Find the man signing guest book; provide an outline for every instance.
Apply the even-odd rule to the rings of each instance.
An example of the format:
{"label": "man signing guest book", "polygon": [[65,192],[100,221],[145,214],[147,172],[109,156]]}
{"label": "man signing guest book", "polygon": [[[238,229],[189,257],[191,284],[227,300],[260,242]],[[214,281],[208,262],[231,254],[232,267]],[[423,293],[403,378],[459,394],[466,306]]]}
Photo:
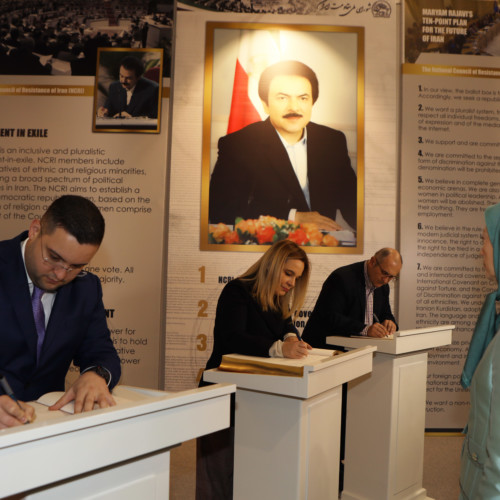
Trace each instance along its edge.
{"label": "man signing guest book", "polygon": [[[95,404],[102,408],[115,405],[110,391],[117,383],[121,374],[120,360],[113,345],[107,325],[100,281],[98,277],[83,270],[97,252],[104,235],[105,222],[98,208],[86,198],[68,195],[55,199],[41,218],[32,221],[28,230],[13,239],[0,241],[0,373],[13,390],[13,396],[23,401],[35,400],[45,393],[64,390],[66,375],[72,361],[80,370],[80,376],[65,393],[50,409],[57,410],[73,400],[76,413],[93,409]],[[0,387],[0,428],[20,425],[33,419],[34,411],[32,407],[10,397]]]}
{"label": "man signing guest book", "polygon": [[397,329],[396,321],[392,313],[389,300],[390,287],[389,282],[397,278],[402,266],[402,258],[397,250],[390,248],[383,248],[375,253],[369,260],[354,263],[337,269],[331,273],[324,283],[312,313],[305,327],[303,334],[303,339],[315,347],[324,347],[326,343],[326,337],[338,335],[344,336],[355,335],[364,335],[372,337],[384,337],[394,333]]}

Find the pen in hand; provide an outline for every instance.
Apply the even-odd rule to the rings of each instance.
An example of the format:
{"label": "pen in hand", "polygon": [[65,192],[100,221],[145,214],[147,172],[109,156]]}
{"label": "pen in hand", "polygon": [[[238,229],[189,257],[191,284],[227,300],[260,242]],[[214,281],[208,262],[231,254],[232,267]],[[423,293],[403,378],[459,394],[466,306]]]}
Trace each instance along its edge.
{"label": "pen in hand", "polygon": [[[5,376],[1,374],[0,375],[0,385],[7,396],[9,396],[12,400],[16,402],[20,409],[24,412],[25,412],[25,410],[21,405],[19,401],[15,395],[12,389]],[[28,419],[25,423],[28,423],[32,420]]]}
{"label": "pen in hand", "polygon": [[0,375],[0,384],[2,388],[6,395],[7,395],[17,403],[20,408],[24,411],[24,410],[21,406],[5,376],[1,374]]}
{"label": "pen in hand", "polygon": [[387,337],[389,335],[389,331],[387,329],[380,321],[378,317],[374,312],[373,315],[374,323],[378,323],[379,324],[383,327],[386,332],[384,336],[385,337]]}

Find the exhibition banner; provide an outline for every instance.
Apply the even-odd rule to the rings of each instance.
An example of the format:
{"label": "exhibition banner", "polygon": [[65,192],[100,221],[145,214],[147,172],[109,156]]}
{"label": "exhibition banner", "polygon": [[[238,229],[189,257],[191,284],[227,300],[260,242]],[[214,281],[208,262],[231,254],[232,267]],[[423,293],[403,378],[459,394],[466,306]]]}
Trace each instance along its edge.
{"label": "exhibition banner", "polygon": [[[105,10],[101,3],[76,0],[69,5],[65,2],[50,2],[35,11],[26,8],[30,2],[11,2],[1,7],[1,15],[10,23],[10,30],[1,30],[0,45],[2,60],[0,68],[0,239],[12,238],[28,228],[32,220],[40,218],[53,199],[65,194],[82,195],[92,200],[100,209],[106,221],[106,230],[103,244],[87,269],[100,277],[109,328],[122,364],[121,383],[152,388],[161,387],[163,382],[163,291],[165,202],[167,185],[167,151],[170,73],[170,42],[172,35],[172,4],[158,2],[157,11],[148,11],[148,2],[135,2],[135,10],[110,4]],[[136,87],[154,89],[150,110],[137,104],[137,96],[118,110],[120,117],[98,117],[113,124],[100,128],[96,118],[100,107],[110,106],[112,89],[120,87],[122,63],[124,57],[133,58],[145,71]],[[106,57],[97,57],[100,48],[106,49]],[[70,378],[76,376],[77,369],[72,368]]]}
{"label": "exhibition banner", "polygon": [[[287,218],[270,213],[264,218],[242,218],[231,223],[232,214],[223,228],[219,220],[209,221],[210,184],[220,150],[219,140],[239,127],[261,127],[268,115],[260,99],[252,90],[257,74],[279,60],[297,60],[313,68],[319,82],[319,96],[311,109],[310,121],[340,131],[345,135],[351,167],[363,172],[363,180],[358,183],[357,228],[355,244],[330,247],[311,244],[303,233],[300,239],[312,263],[312,274],[305,306],[295,324],[300,330],[304,327],[325,279],[337,267],[368,258],[382,247],[395,246],[397,166],[396,102],[398,65],[396,7],[394,2],[362,2],[355,7],[331,2],[221,2],[199,1],[182,3],[176,17],[174,81],[172,92],[172,140],[171,144],[166,345],[166,387],[173,391],[197,386],[213,345],[213,330],[217,301],[223,287],[253,264],[276,238],[298,237],[297,228],[287,224]],[[254,145],[242,160],[265,176],[265,150]],[[237,183],[226,182],[227,193],[216,197],[222,210],[239,200],[230,191]],[[276,187],[276,200],[282,200],[284,182],[265,185],[264,179],[260,185],[268,189]],[[248,57],[250,47],[257,50],[263,42],[268,49],[257,58]],[[232,102],[238,102],[245,110],[245,116],[235,115]],[[250,196],[242,194],[249,206],[257,199],[260,192]],[[318,231],[313,240],[319,242],[324,235]],[[245,81],[244,92],[234,83]],[[357,71],[361,65],[363,69],[362,82]],[[325,181],[325,189],[336,187]]]}
{"label": "exhibition banner", "polygon": [[485,208],[500,200],[500,21],[496,1],[471,1],[433,2],[422,0],[406,0],[404,24],[405,44],[403,71],[401,184],[401,249],[404,259],[400,289],[400,322],[421,327],[448,324],[456,325],[451,346],[429,352],[426,428],[460,430],[465,426],[469,407],[469,393],[460,387],[460,379],[473,329],[486,294],[498,286],[486,279],[480,254]]}

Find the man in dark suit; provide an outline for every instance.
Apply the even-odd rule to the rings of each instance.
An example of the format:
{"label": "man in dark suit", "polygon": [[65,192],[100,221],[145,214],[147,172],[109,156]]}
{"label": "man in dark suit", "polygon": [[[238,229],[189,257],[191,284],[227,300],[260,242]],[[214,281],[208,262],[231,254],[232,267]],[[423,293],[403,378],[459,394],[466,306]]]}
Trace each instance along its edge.
{"label": "man in dark suit", "polygon": [[397,328],[396,321],[392,313],[389,301],[390,281],[397,278],[402,266],[402,258],[397,250],[390,248],[383,248],[375,253],[369,260],[355,263],[341,267],[332,272],[324,283],[313,311],[306,325],[302,336],[303,340],[315,347],[325,347],[327,336],[340,335],[344,336],[353,335],[364,335],[374,337],[384,337],[395,332]]}
{"label": "man in dark suit", "polygon": [[104,105],[98,109],[97,114],[100,117],[126,118],[144,116],[150,118],[158,118],[159,85],[157,83],[141,76],[144,72],[144,66],[141,60],[132,56],[128,56],[123,59],[120,64],[119,75],[119,81],[113,83],[109,86],[108,95]]}
{"label": "man in dark suit", "polygon": [[[53,202],[41,219],[32,220],[29,230],[12,239],[0,242],[0,372],[9,382],[16,396],[21,400],[28,401],[36,399],[47,392],[64,390],[65,377],[71,362],[80,368],[80,376],[51,409],[58,409],[74,399],[76,412],[91,410],[96,402],[101,408],[115,405],[110,391],[119,380],[121,372],[120,361],[112,342],[107,324],[99,277],[82,271],[98,250],[104,234],[104,220],[98,209],[90,200],[77,196],[63,196]],[[22,403],[24,411],[0,390],[0,428],[18,425],[32,418],[34,409]]]}
{"label": "man in dark suit", "polygon": [[[335,336],[364,335],[374,337],[384,337],[397,331],[397,323],[392,313],[389,301],[390,281],[397,278],[402,266],[402,258],[397,250],[390,248],[383,248],[368,260],[341,267],[332,272],[324,283],[312,313],[303,331],[302,339],[314,347],[326,348],[326,336]],[[347,384],[342,385],[342,408],[339,479],[339,490],[343,490],[343,477],[345,449],[345,437],[347,394]],[[337,349],[343,350],[342,346],[332,346]]]}
{"label": "man in dark suit", "polygon": [[269,116],[266,120],[252,124],[219,140],[218,158],[211,177],[209,197],[209,217],[211,225],[219,223],[234,224],[236,218],[254,219],[262,215],[268,215],[298,223],[315,222],[320,229],[332,231],[342,228],[335,220],[339,209],[343,218],[352,228],[356,229],[357,201],[357,179],[349,159],[345,135],[339,131],[310,122],[312,107],[319,95],[317,75],[307,66],[297,61],[283,61],[266,68],[259,79],[259,95]]}

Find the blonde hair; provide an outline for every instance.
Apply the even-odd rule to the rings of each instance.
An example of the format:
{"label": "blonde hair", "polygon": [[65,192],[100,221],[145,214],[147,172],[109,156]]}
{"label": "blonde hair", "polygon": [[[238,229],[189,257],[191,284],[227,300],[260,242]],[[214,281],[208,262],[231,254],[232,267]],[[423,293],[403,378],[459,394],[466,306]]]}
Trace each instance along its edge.
{"label": "blonde hair", "polygon": [[[291,240],[282,240],[272,245],[257,262],[238,278],[243,281],[252,285],[252,295],[264,311],[270,310],[281,311],[283,319],[296,317],[301,309],[305,299],[310,272],[309,260],[304,250]],[[294,288],[281,297],[276,293],[280,283],[282,270],[289,259],[300,260],[304,265],[302,276],[297,280]]]}

